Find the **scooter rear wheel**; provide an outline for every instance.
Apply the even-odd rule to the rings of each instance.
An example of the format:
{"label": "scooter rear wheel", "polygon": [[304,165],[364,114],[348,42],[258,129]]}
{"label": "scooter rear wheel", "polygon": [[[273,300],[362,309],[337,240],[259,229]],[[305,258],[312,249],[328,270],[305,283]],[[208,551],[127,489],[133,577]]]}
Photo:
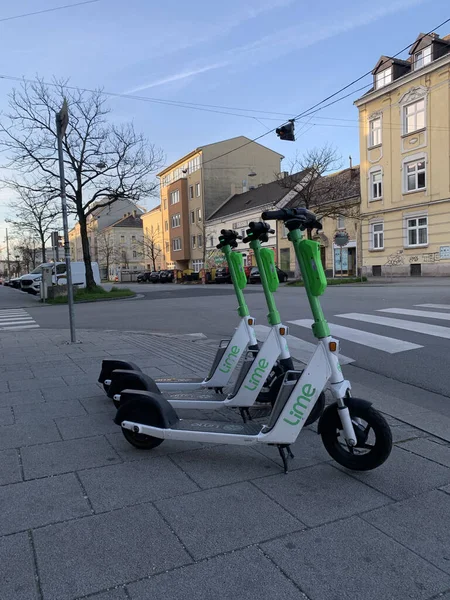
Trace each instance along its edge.
{"label": "scooter rear wheel", "polygon": [[139,449],[146,450],[152,449],[160,445],[164,441],[163,439],[154,437],[139,433],[136,433],[128,429],[122,428],[122,432],[125,438],[130,444]]}
{"label": "scooter rear wheel", "polygon": [[343,435],[343,431],[336,404],[332,404],[326,408],[319,424],[319,429],[323,443],[327,451],[336,462],[349,469],[359,471],[365,471],[375,469],[386,461],[392,451],[392,436],[390,428],[384,417],[371,406],[359,405],[349,407],[350,414],[355,432],[357,441],[356,446],[351,447],[347,444]]}

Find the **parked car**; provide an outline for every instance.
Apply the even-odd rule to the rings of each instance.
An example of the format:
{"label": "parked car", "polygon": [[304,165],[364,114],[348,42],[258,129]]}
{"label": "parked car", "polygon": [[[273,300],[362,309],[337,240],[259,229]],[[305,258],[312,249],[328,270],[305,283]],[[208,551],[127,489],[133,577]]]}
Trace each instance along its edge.
{"label": "parked car", "polygon": [[14,288],[16,289],[20,289],[21,287],[20,277],[15,277],[17,278],[11,278],[9,281],[9,286]]}
{"label": "parked car", "polygon": [[220,268],[216,269],[215,280],[216,283],[231,283],[231,277],[228,268],[224,267],[225,268]]}
{"label": "parked car", "polygon": [[160,271],[152,271],[149,276],[149,281],[152,283],[158,283],[160,280]]}
{"label": "parked car", "polygon": [[174,280],[174,271],[172,270],[162,270],[164,271],[160,271],[160,275],[159,280],[162,283],[172,283]]}
{"label": "parked car", "polygon": [[140,273],[137,277],[137,281],[138,283],[149,282],[150,280],[150,278],[151,272],[147,271],[148,272]]}
{"label": "parked car", "polygon": [[[67,283],[67,279],[66,266],[65,262],[58,262],[56,263],[43,263],[37,267],[30,273],[24,275],[20,278],[18,287],[27,292],[36,295],[40,293],[40,285],[42,278],[42,271],[43,267],[52,267],[52,279],[53,285],[63,285]],[[71,262],[72,284],[81,287],[86,287],[85,263],[80,261]],[[98,264],[96,261],[91,263],[95,283],[99,286],[101,282]]]}
{"label": "parked car", "polygon": [[[250,272],[250,274],[248,280],[251,284],[261,283],[260,275],[258,267],[253,267]],[[278,277],[280,283],[286,282],[288,279],[288,274],[277,267],[276,268],[276,269]]]}

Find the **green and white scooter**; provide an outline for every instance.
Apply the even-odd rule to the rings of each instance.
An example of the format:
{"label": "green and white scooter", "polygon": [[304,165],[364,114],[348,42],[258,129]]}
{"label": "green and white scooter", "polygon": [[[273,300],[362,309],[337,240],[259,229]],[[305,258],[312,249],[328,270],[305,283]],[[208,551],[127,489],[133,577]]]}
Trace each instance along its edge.
{"label": "green and white scooter", "polygon": [[[150,449],[159,445],[166,439],[250,446],[260,444],[277,446],[287,473],[288,458],[292,456],[290,446],[297,438],[320,395],[328,383],[335,402],[327,407],[320,419],[318,429],[326,450],[337,462],[347,468],[360,471],[373,469],[384,463],[390,454],[392,447],[391,431],[384,417],[372,407],[370,402],[351,397],[351,385],[343,376],[338,357],[338,341],[331,336],[319,300],[326,288],[326,277],[321,263],[319,244],[314,241],[302,238],[302,230],[323,228],[314,214],[304,208],[267,211],[262,216],[264,220],[279,219],[285,223],[298,261],[314,320],[312,330],[319,343],[310,361],[303,372],[289,371],[285,375],[270,417],[265,425],[253,422],[237,423],[198,419],[181,419],[169,401],[160,394],[144,391],[124,390],[121,395],[121,404],[116,414],[115,423],[120,426],[125,437],[133,446],[143,449]],[[266,226],[265,222],[249,227],[248,239],[253,240]]]}
{"label": "green and white scooter", "polygon": [[[213,410],[227,407],[239,409],[244,420],[251,418],[250,407],[256,406],[260,417],[262,408],[271,410],[274,403],[286,372],[294,369],[287,342],[288,328],[281,323],[280,316],[276,306],[273,294],[279,286],[273,251],[260,245],[268,240],[268,234],[271,230],[269,224],[250,224],[251,241],[250,245],[260,272],[261,281],[268,309],[268,321],[271,327],[267,338],[259,349],[248,352],[243,363],[232,391],[226,395],[218,395],[210,391],[208,395],[206,390],[196,394],[184,392],[164,392],[165,398],[175,408]],[[248,309],[242,291],[247,282],[243,266],[243,259],[240,253],[232,252],[232,245],[236,246],[237,232],[222,230],[220,244],[228,262],[239,305],[238,313],[248,315]],[[124,388],[158,393],[159,385],[148,376],[138,372],[117,370],[112,373],[108,394],[119,407],[121,403],[121,393]],[[325,395],[321,394],[308,420],[308,425],[319,418],[325,404]],[[234,243],[229,240],[234,236]]]}

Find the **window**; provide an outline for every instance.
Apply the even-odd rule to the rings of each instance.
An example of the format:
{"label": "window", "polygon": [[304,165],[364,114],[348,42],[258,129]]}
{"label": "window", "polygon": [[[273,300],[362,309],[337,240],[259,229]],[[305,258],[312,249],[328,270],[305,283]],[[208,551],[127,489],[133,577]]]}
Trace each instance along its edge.
{"label": "window", "polygon": [[199,169],[200,169],[200,156],[196,156],[196,157],[190,160],[188,164],[188,168],[189,174],[193,173],[194,172]]}
{"label": "window", "polygon": [[202,213],[201,208],[198,208],[197,211],[197,221],[200,222],[202,221]]}
{"label": "window", "polygon": [[408,134],[421,129],[425,128],[425,100],[423,99],[408,105],[404,106],[404,133]]}
{"label": "window", "polygon": [[418,216],[420,217],[408,218],[406,222],[407,228],[407,246],[418,246],[427,245],[428,241],[428,220],[427,216]]}
{"label": "window", "polygon": [[66,265],[64,264],[58,264],[60,265],[56,265],[56,274],[62,274],[66,273]]}
{"label": "window", "polygon": [[172,228],[180,227],[181,221],[181,217],[180,213],[178,213],[171,216],[171,224]]}
{"label": "window", "polygon": [[370,173],[370,200],[378,200],[382,198],[382,173],[381,169]]}
{"label": "window", "polygon": [[195,223],[195,213],[196,212],[192,211],[190,213],[190,223],[193,224]]}
{"label": "window", "polygon": [[344,229],[345,227],[345,217],[341,216],[338,216],[337,219],[337,228],[340,229]]}
{"label": "window", "polygon": [[382,142],[382,131],[381,127],[382,125],[381,117],[376,118],[369,121],[369,147],[380,145]]}
{"label": "window", "polygon": [[180,195],[179,190],[174,190],[176,191],[171,192],[170,197],[170,204],[173,205],[179,202],[180,200]]}
{"label": "window", "polygon": [[[134,235],[132,235],[131,238],[132,243],[136,243],[136,236]],[[152,229],[153,230],[153,226]],[[153,231],[151,232],[153,233]]]}
{"label": "window", "polygon": [[214,236],[210,236],[210,247],[214,247]]}
{"label": "window", "polygon": [[414,69],[419,69],[426,65],[431,63],[432,58],[431,49],[431,45],[430,45],[414,54]]}
{"label": "window", "polygon": [[375,223],[371,225],[372,235],[372,249],[376,250],[380,250],[384,248],[384,223]]}
{"label": "window", "polygon": [[196,197],[200,197],[201,194],[200,183],[196,183],[195,185],[195,189]]}
{"label": "window", "polygon": [[241,233],[240,234],[243,240],[246,236],[245,235],[245,230],[241,230]]}
{"label": "window", "polygon": [[426,172],[425,159],[412,162],[405,163],[404,168],[405,166],[406,181],[405,190],[408,192],[413,191],[417,191],[426,187]]}
{"label": "window", "polygon": [[194,198],[194,188],[195,187],[191,186],[189,188],[189,198],[192,199]]}
{"label": "window", "polygon": [[191,246],[194,250],[196,247],[196,237],[197,236],[193,235],[191,237]]}
{"label": "window", "polygon": [[177,251],[181,250],[182,246],[181,242],[181,238],[174,238],[172,242],[172,247],[173,251]]}
{"label": "window", "polygon": [[167,219],[165,222],[165,231],[168,231],[169,227]]}
{"label": "window", "polygon": [[376,73],[375,79],[376,85],[376,89],[379,89],[387,85],[392,82],[392,68],[388,68]]}
{"label": "window", "polygon": [[125,237],[126,236],[122,235],[120,237],[120,243],[123,244],[125,243]]}
{"label": "window", "polygon": [[192,260],[192,270],[195,272],[199,272],[203,267],[203,260],[197,259],[196,260]]}
{"label": "window", "polygon": [[198,234],[197,238],[198,248],[202,248],[203,244],[203,238],[202,234]]}
{"label": "window", "polygon": [[163,177],[162,182],[163,187],[169,186],[171,179],[170,175],[167,175]]}
{"label": "window", "polygon": [[132,254],[133,258],[137,258],[137,252],[135,251],[134,250]]}

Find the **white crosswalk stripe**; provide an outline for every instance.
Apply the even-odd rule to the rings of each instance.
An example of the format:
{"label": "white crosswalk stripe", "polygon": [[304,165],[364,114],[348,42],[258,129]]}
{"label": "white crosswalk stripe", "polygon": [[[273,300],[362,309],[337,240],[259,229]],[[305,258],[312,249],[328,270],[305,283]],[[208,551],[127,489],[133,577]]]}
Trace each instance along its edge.
{"label": "white crosswalk stripe", "polygon": [[414,306],[426,308],[445,309],[450,309],[450,305],[446,304],[417,304],[419,305],[414,305]]}
{"label": "white crosswalk stripe", "polygon": [[344,314],[334,315],[339,318],[348,319],[385,326],[409,331],[446,339],[450,339],[450,328],[432,324],[407,320],[392,318],[376,315],[357,313],[348,313]]}
{"label": "white crosswalk stripe", "polygon": [[0,330],[16,330],[38,328],[40,327],[29,314],[23,309],[2,309],[0,312]]}
{"label": "white crosswalk stripe", "polygon": [[[347,327],[332,323],[329,323],[330,331],[332,335],[339,339],[345,339],[349,341],[376,349],[392,354],[422,348],[423,346],[405,341],[389,337],[368,332],[358,329]],[[310,328],[313,323],[312,319],[302,319],[288,322],[291,324],[297,325],[301,327]]]}
{"label": "white crosswalk stripe", "polygon": [[[318,344],[311,343],[289,334],[287,340],[291,356],[296,359],[306,364],[311,358]],[[270,331],[270,327],[263,325],[255,325],[254,327],[257,338],[260,341],[265,341]],[[340,364],[348,364],[354,362],[355,360],[346,356],[339,355]]]}
{"label": "white crosswalk stripe", "polygon": [[383,312],[387,313],[403,315],[408,316],[415,316],[425,318],[435,319],[440,320],[450,321],[450,313],[437,312],[420,310],[397,308],[388,308],[384,309],[378,309],[377,312]]}

